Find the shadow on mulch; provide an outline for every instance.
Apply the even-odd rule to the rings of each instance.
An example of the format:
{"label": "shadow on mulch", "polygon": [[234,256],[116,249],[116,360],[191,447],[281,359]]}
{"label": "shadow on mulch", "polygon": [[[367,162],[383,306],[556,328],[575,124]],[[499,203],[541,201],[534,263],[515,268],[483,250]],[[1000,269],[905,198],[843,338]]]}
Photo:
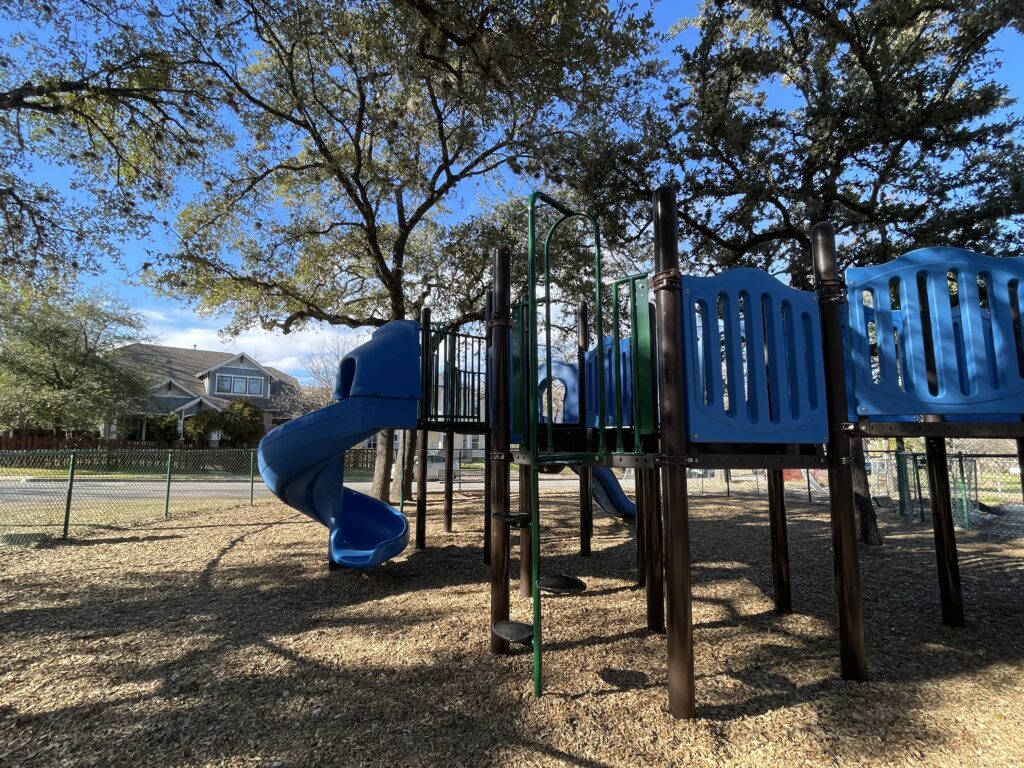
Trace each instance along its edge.
{"label": "shadow on mulch", "polygon": [[[209,763],[304,765],[482,765],[502,762],[504,754],[591,768],[629,762],[629,749],[609,752],[608,762],[578,756],[530,723],[528,658],[494,658],[487,653],[487,570],[481,559],[477,511],[456,515],[457,534],[445,536],[433,504],[428,547],[371,571],[333,571],[310,559],[327,538],[319,527],[278,517],[235,526],[166,524],[158,531],[231,530],[235,535],[194,564],[149,571],[136,562],[127,582],[46,584],[60,596],[51,604],[0,608],[7,643],[18,640],[21,664],[52,665],[52,686],[67,685],[67,691],[36,692],[50,704],[25,708],[4,704],[4,718],[19,735],[8,746],[12,766],[52,743],[58,747],[35,758],[68,766],[136,764],[147,759],[166,765]],[[878,737],[912,732],[917,747],[947,746],[948,738],[921,718],[926,684],[970,676],[1001,665],[1019,666],[1024,658],[1021,612],[1024,570],[996,544],[971,539],[960,554],[969,627],[957,630],[941,626],[931,545],[926,535],[891,535],[882,549],[860,549],[871,683],[855,684],[839,680],[828,514],[824,508],[792,506],[788,523],[795,617],[771,613],[771,571],[767,516],[747,508],[695,505],[691,522],[699,715],[723,744],[744,719],[811,706],[824,731],[867,756],[906,758],[905,743]],[[557,531],[545,538],[544,571],[627,584],[599,587],[563,607],[590,611],[593,621],[554,626],[561,638],[545,646],[554,666],[584,665],[596,684],[588,689],[583,676],[555,679],[551,695],[576,717],[622,718],[616,697],[638,695],[645,710],[632,713],[637,740],[689,731],[665,715],[664,645],[642,628],[644,593],[627,583],[636,575],[631,527],[600,519],[592,558],[578,557],[575,538],[564,533],[576,514],[571,500],[549,506]],[[184,533],[77,541],[92,546],[147,543],[157,557]],[[383,643],[379,661],[347,665],[345,653]],[[111,693],[75,694],[82,685],[109,688]],[[461,600],[465,615],[451,615],[446,600]],[[151,652],[156,637],[167,649]]]}

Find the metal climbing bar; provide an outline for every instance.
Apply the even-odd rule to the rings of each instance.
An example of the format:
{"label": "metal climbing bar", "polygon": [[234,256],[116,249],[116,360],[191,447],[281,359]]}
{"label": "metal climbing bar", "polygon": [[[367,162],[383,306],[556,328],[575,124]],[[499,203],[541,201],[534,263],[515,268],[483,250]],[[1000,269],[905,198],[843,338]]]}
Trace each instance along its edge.
{"label": "metal climbing bar", "polygon": [[[595,338],[604,339],[603,291],[601,277],[601,246],[600,229],[595,217],[588,213],[576,210],[541,191],[535,191],[529,196],[528,219],[528,295],[526,303],[526,365],[530,374],[527,378],[527,407],[525,433],[533,460],[545,456],[554,460],[565,459],[552,449],[554,442],[553,398],[548,398],[545,422],[547,451],[540,451],[538,438],[540,406],[539,378],[540,364],[538,314],[539,306],[544,304],[545,337],[544,370],[552,371],[551,308],[553,301],[550,282],[551,246],[555,234],[566,222],[579,218],[590,223],[594,239],[594,310]],[[598,447],[596,452],[576,455],[574,459],[603,460],[607,453],[604,430],[607,424],[605,404],[607,395],[604,374],[604,360],[599,360],[600,374],[597,378],[598,420]],[[542,247],[538,255],[537,213],[540,203],[552,208],[561,215],[545,231]],[[544,297],[539,297],[537,289],[541,281],[545,287]]]}

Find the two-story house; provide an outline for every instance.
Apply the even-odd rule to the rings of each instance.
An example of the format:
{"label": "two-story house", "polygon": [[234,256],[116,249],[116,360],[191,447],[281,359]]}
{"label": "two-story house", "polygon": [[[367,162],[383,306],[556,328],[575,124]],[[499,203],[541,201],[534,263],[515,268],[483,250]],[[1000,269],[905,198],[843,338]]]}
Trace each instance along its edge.
{"label": "two-story house", "polygon": [[[287,390],[298,390],[299,384],[295,378],[277,369],[263,365],[247,354],[188,349],[136,343],[118,350],[122,361],[139,371],[149,384],[150,404],[143,414],[123,414],[102,428],[103,437],[146,440],[146,424],[149,416],[172,414],[178,416],[179,434],[181,436],[184,421],[204,409],[222,411],[235,399],[246,399],[263,412],[266,429],[289,419],[290,414],[283,413],[277,405]],[[219,444],[220,434],[210,434],[208,439],[210,446]]]}

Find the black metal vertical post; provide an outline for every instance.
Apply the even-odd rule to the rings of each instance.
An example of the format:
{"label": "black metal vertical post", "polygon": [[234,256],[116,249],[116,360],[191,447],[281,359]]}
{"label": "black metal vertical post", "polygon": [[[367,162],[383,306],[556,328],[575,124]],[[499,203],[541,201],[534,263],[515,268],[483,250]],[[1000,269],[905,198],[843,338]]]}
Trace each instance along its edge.
{"label": "black metal vertical post", "polygon": [[[520,569],[520,579],[519,594],[523,597],[532,597],[532,561],[531,530],[525,527],[520,529],[519,563]],[[521,514],[531,514],[532,504],[532,486],[531,469],[530,465],[520,464],[519,469],[519,510]]]}
{"label": "black metal vertical post", "polygon": [[416,473],[417,493],[415,527],[415,549],[425,549],[426,519],[426,499],[428,431],[425,427],[429,419],[433,397],[433,383],[432,379],[433,363],[433,352],[431,342],[431,309],[427,307],[422,309],[420,321],[421,327],[421,384],[423,395],[420,401],[419,419],[421,428],[417,439],[417,460]]}
{"label": "black metal vertical post", "polygon": [[[580,301],[577,310],[578,344],[577,355],[579,419],[581,424],[586,430],[587,422],[586,353],[590,346],[589,331],[588,310],[586,302]],[[590,556],[593,532],[592,468],[588,465],[580,465],[577,470],[579,479],[580,535],[580,556]]]}
{"label": "black metal vertical post", "polygon": [[445,467],[444,498],[444,529],[446,533],[452,533],[452,505],[454,470],[454,443],[455,433],[449,429],[444,435],[445,445],[444,463]]}
{"label": "black metal vertical post", "polygon": [[651,503],[647,496],[647,489],[640,475],[642,470],[635,468],[636,478],[635,482],[636,506],[636,516],[634,521],[635,527],[637,584],[641,587],[646,587],[647,570],[645,532],[651,512]]}
{"label": "black metal vertical post", "polygon": [[925,518],[924,514],[923,496],[920,479],[920,463],[921,457],[917,454],[913,454],[914,462],[914,472],[918,506],[919,521],[923,523]]}
{"label": "black metal vertical post", "polygon": [[655,273],[652,283],[655,292],[657,353],[659,376],[661,449],[666,461],[664,469],[664,496],[666,553],[669,711],[676,718],[693,718],[695,714],[691,571],[686,468],[683,463],[686,447],[684,384],[680,334],[682,315],[681,283],[678,268],[678,214],[674,187],[664,186],[655,191],[653,198]]}
{"label": "black metal vertical post", "polygon": [[769,469],[768,474],[768,496],[774,600],[776,614],[788,614],[792,612],[790,573],[784,490],[784,478],[782,469]]}
{"label": "black metal vertical post", "polygon": [[489,331],[494,307],[494,296],[493,289],[486,296],[485,319],[487,327],[484,363],[484,412],[482,420],[485,424],[484,443],[484,515],[483,560],[485,564],[490,565],[491,512],[491,482],[492,478],[491,455],[492,445],[491,432],[492,364],[491,360],[492,342],[491,335]]}
{"label": "black metal vertical post", "polygon": [[[510,270],[511,250],[504,246],[496,253],[494,261],[494,310],[491,318],[492,386],[491,436],[492,440],[490,493],[492,514],[507,516],[510,510],[509,481],[510,460],[509,423],[509,364],[511,321],[510,313],[511,277]],[[509,530],[507,522],[492,519],[490,546],[491,550],[490,619],[492,625],[509,619]],[[508,642],[492,632],[490,638],[491,653],[507,654],[509,650]]]}
{"label": "black metal vertical post", "polygon": [[646,570],[647,626],[651,632],[665,633],[664,550],[662,531],[662,511],[659,470],[655,468],[639,470],[638,488],[641,483],[646,489],[646,495],[650,510],[647,520],[647,532],[645,537],[646,553]]}
{"label": "black metal vertical post", "polygon": [[964,613],[952,511],[947,454],[944,437],[926,437],[925,441],[928,481],[931,499],[931,508],[935,545],[940,598],[943,623],[951,626],[964,627]]}
{"label": "black metal vertical post", "polygon": [[844,679],[865,680],[867,676],[866,652],[865,648],[851,459],[852,453],[850,432],[845,428],[849,420],[842,328],[842,303],[846,300],[845,287],[839,277],[836,259],[834,230],[830,223],[818,223],[812,230],[812,246],[817,291],[822,325],[823,347],[829,420],[828,468],[830,491],[830,505],[837,602],[838,606],[841,674]]}
{"label": "black metal vertical post", "polygon": [[1016,441],[1016,445],[1018,465],[1020,471],[1022,498],[1024,500],[1024,438],[1018,438]]}
{"label": "black metal vertical post", "polygon": [[652,505],[653,501],[647,494],[648,490],[641,476],[642,471],[638,467],[635,471],[636,505],[636,515],[635,520],[637,584],[641,587],[646,587],[648,570],[646,537],[653,511]]}

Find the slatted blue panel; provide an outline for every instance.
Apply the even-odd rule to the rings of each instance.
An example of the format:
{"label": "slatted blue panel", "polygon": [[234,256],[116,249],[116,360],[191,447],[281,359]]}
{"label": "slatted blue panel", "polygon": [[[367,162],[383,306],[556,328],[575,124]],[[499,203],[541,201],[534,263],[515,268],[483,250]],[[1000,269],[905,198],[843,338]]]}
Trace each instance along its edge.
{"label": "slatted blue panel", "polygon": [[[598,358],[598,351],[596,347],[587,352],[585,360],[587,426],[598,427],[599,406],[598,383],[599,370],[603,370],[605,385],[605,426],[616,426],[615,391],[614,381],[615,345],[613,337],[606,335],[601,346],[603,362]],[[632,426],[633,409],[632,350],[629,337],[620,339],[618,361],[620,368],[621,408],[622,426]]]}
{"label": "slatted blue panel", "polygon": [[1022,282],[1024,278],[1024,259],[997,258],[954,247],[936,247],[916,250],[884,265],[846,269],[848,312],[846,348],[851,418],[860,416],[880,420],[906,419],[931,414],[999,420],[1017,420],[1024,411],[1024,366],[1020,332]]}
{"label": "slatted blue panel", "polygon": [[819,309],[813,293],[791,289],[763,271],[740,267],[713,277],[683,277],[683,339],[688,432],[691,442],[825,443],[828,433]]}

